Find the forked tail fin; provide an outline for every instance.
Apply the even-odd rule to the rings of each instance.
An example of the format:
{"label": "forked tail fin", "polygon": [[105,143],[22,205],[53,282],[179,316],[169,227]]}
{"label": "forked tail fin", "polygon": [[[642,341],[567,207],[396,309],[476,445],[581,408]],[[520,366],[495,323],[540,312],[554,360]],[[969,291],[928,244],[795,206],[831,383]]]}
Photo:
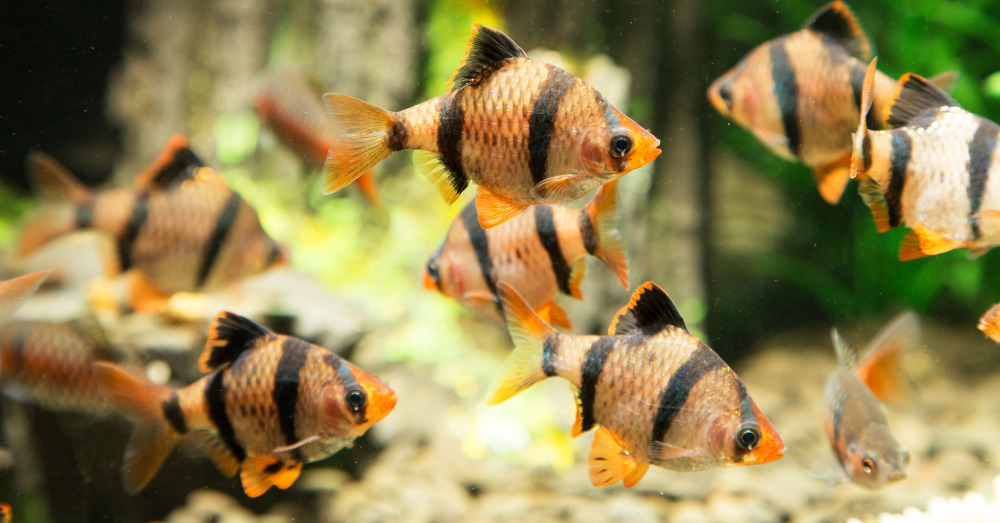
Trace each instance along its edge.
{"label": "forked tail fin", "polygon": [[329,114],[333,122],[336,139],[329,149],[324,167],[325,185],[324,194],[333,193],[350,183],[394,152],[402,149],[401,127],[395,114],[352,97],[338,94],[324,94],[324,100]]}
{"label": "forked tail fin", "polygon": [[488,396],[487,402],[490,406],[498,404],[547,377],[543,364],[546,343],[555,343],[554,336],[557,332],[539,317],[521,295],[508,284],[501,281],[498,285],[498,293],[504,305],[508,328],[515,345],[514,350],[508,358],[501,372],[501,377]]}
{"label": "forked tail fin", "polygon": [[581,221],[581,231],[587,251],[602,261],[613,271],[625,288],[629,288],[629,270],[626,250],[623,236],[617,227],[620,221],[620,208],[618,186],[620,180],[616,179],[602,185],[595,194],[591,201],[587,203],[582,212]]}

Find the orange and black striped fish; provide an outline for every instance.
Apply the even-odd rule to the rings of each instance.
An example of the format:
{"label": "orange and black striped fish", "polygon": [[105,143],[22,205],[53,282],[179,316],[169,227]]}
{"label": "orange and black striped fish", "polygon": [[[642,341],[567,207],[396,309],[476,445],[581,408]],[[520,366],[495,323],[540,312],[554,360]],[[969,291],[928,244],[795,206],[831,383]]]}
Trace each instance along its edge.
{"label": "orange and black striped fish", "polygon": [[988,336],[989,338],[998,343],[1000,343],[1000,303],[997,303],[984,313],[980,319],[978,325],[978,329]]}
{"label": "orange and black striped fish", "polygon": [[859,364],[857,350],[844,343],[836,329],[831,332],[839,363],[838,368],[827,381],[825,396],[826,412],[825,428],[832,447],[849,479],[862,486],[872,489],[878,488],[888,483],[904,479],[909,461],[908,451],[893,437],[875,394],[890,398],[902,385],[898,367],[900,354],[908,347],[916,344],[920,329],[916,316],[911,313],[903,315],[892,323],[878,336],[863,360]]}
{"label": "orange and black striped fish", "polygon": [[873,214],[878,230],[882,232],[905,223],[911,230],[901,244],[899,258],[904,261],[963,248],[972,250],[973,255],[981,255],[1000,242],[1000,187],[990,179],[1000,179],[1000,163],[993,162],[1000,128],[996,123],[964,110],[947,94],[923,78],[909,73],[900,78],[895,94],[885,108],[884,120],[891,129],[883,131],[873,130],[866,124],[866,116],[871,109],[875,67],[875,59],[869,67],[864,86],[860,122],[854,135],[851,177],[865,176],[859,190]]}
{"label": "orange and black striped fish", "polygon": [[46,409],[104,415],[109,413],[109,408],[97,385],[97,379],[90,366],[97,361],[120,361],[120,356],[111,348],[98,324],[91,320],[79,320],[71,322],[12,321],[0,326],[0,385],[6,393],[17,399],[32,402]]}
{"label": "orange and black striped fish", "polygon": [[35,293],[45,278],[49,275],[50,271],[41,271],[2,281],[0,281],[0,325],[7,321],[21,306],[29,297]]}
{"label": "orange and black striped fish", "polygon": [[[203,164],[189,148],[186,138],[180,135],[172,137],[159,156],[140,176],[135,187],[92,192],[84,187],[63,167],[46,154],[32,153],[28,165],[39,190],[50,203],[26,223],[22,231],[21,254],[29,254],[56,237],[78,230],[93,229],[109,234],[118,248],[113,255],[122,271],[133,269],[136,276],[133,297],[142,294],[169,294],[182,291],[213,290],[285,261],[283,250],[262,228],[255,210],[226,184],[220,173]],[[59,205],[69,199],[70,206]]]}
{"label": "orange and black striped fish", "polygon": [[[290,69],[267,71],[251,96],[251,101],[263,123],[274,132],[282,143],[296,153],[303,162],[312,167],[322,168],[330,147],[335,139],[331,120],[322,103],[321,92],[310,77],[303,72]],[[370,203],[377,205],[379,201],[378,187],[373,172],[369,171],[360,175],[353,183]]]}
{"label": "orange and black striped fish", "polygon": [[606,336],[580,336],[560,334],[542,321],[512,287],[502,282],[498,285],[515,349],[507,361],[500,380],[487,400],[494,405],[543,379],[557,375],[568,380],[578,392],[578,410],[573,436],[599,426],[589,456],[590,479],[594,486],[607,486],[622,480],[627,488],[637,484],[651,464],[677,471],[695,471],[724,466],[758,464],[782,458],[785,446],[769,420],[761,413],[737,375],[713,350],[689,333],[679,313],[665,292],[650,281],[635,292],[630,303],[619,311]]}
{"label": "orange and black striped fish", "polygon": [[338,93],[323,96],[339,136],[326,156],[326,194],[333,193],[394,152],[415,148],[418,168],[433,183],[449,205],[467,188],[470,180],[478,184],[476,202],[481,228],[488,229],[514,217],[532,204],[569,202],[577,199],[598,186],[653,161],[660,153],[658,139],[613,107],[596,89],[561,68],[528,58],[522,49],[502,32],[475,23],[465,59],[452,78],[450,92],[399,112],[390,112]]}
{"label": "orange and black striped fish", "polygon": [[586,271],[585,254],[594,255],[610,268],[628,289],[628,266],[623,237],[616,227],[619,219],[618,180],[613,180],[600,187],[590,202],[581,210],[558,205],[539,204],[533,207],[534,212],[523,213],[494,228],[482,229],[479,224],[475,204],[470,202],[451,226],[444,242],[428,262],[423,278],[425,287],[451,297],[488,318],[503,322],[503,310],[496,289],[497,282],[504,281],[520,292],[545,321],[569,329],[571,325],[564,310],[554,302],[559,292],[581,300],[580,285]]}
{"label": "orange and black striped fish", "polygon": [[136,427],[127,445],[122,470],[125,490],[136,494],[148,484],[180,437],[191,433],[222,472],[230,477],[239,471],[245,494],[256,498],[274,486],[287,490],[299,476],[303,464],[327,457],[349,445],[394,408],[397,396],[380,380],[325,349],[293,337],[277,335],[247,318],[225,311],[215,317],[206,346],[198,365],[208,375],[179,390],[157,385],[110,363],[94,363],[98,382],[110,403],[128,416]]}
{"label": "orange and black striped fish", "polygon": [[[851,147],[851,134],[856,126],[867,62],[871,59],[871,45],[858,21],[846,4],[836,0],[814,13],[801,30],[763,43],[746,55],[735,67],[713,82],[708,90],[708,98],[719,112],[749,130],[774,153],[786,159],[799,162],[813,169],[819,191],[824,200],[833,205],[839,201],[848,181]],[[879,111],[891,97],[894,83],[890,77],[876,71],[874,90],[874,102]],[[937,80],[946,85],[958,79],[953,73],[946,73]],[[882,122],[868,122],[880,126]]]}

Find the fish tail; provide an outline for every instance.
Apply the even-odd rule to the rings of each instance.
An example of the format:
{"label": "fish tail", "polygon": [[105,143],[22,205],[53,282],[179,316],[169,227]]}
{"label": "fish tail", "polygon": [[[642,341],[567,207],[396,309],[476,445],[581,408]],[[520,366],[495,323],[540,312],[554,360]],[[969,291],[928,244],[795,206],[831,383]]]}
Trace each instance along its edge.
{"label": "fish tail", "polygon": [[509,331],[515,346],[514,350],[505,363],[499,380],[488,396],[487,405],[497,405],[548,376],[544,366],[545,348],[555,333],[554,329],[542,320],[519,293],[505,282],[499,282],[498,292],[504,306]]}
{"label": "fish tail", "polygon": [[581,220],[582,233],[587,250],[608,266],[615,274],[625,288],[629,288],[629,272],[626,248],[623,235],[618,229],[620,218],[620,207],[618,187],[619,180],[615,179],[602,185],[583,209],[586,219]]}
{"label": "fish tail", "polygon": [[853,147],[851,159],[850,177],[854,179],[865,172],[865,164],[865,155],[870,154],[867,137],[867,116],[873,105],[874,86],[877,58],[871,59],[863,84],[860,108],[860,119],[857,132],[853,134]]}
{"label": "fish tail", "polygon": [[[74,207],[82,209],[92,200],[92,194],[70,171],[49,155],[37,151],[29,154],[27,161],[27,169],[35,191],[44,203],[58,205],[67,203]],[[76,220],[72,213],[59,209],[46,208],[27,219],[22,229],[17,248],[19,256],[30,255],[54,239],[81,227],[79,216],[83,213],[76,211]]]}
{"label": "fish tail", "polygon": [[123,486],[128,493],[133,494],[142,490],[157,472],[175,445],[180,435],[166,419],[165,408],[169,401],[170,389],[159,386],[116,365],[105,362],[96,362],[92,366],[102,392],[112,407],[119,409],[133,424],[135,428],[126,446],[122,468]]}
{"label": "fish tail", "polygon": [[338,94],[325,94],[324,100],[338,135],[328,152],[324,166],[325,185],[324,194],[333,193],[350,183],[394,152],[402,149],[402,125],[395,114],[352,97]]}
{"label": "fish tail", "polygon": [[902,372],[902,361],[905,354],[919,344],[920,336],[920,325],[918,317],[912,311],[901,315],[882,331],[865,353],[858,364],[857,375],[880,401],[892,404],[901,404],[912,393],[913,387]]}

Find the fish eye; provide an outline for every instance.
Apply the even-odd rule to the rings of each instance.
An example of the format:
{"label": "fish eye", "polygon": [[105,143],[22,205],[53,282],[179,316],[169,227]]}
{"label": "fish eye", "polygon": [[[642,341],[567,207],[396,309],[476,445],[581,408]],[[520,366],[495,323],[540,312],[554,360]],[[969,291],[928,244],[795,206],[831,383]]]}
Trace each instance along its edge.
{"label": "fish eye", "polygon": [[717,93],[719,97],[725,104],[727,108],[731,110],[733,105],[732,101],[731,86],[730,82],[725,82],[719,85]]}
{"label": "fish eye", "polygon": [[737,434],[736,442],[739,447],[747,451],[753,450],[758,444],[760,442],[761,436],[759,429],[755,426],[749,425],[751,426],[744,426]]}
{"label": "fish eye", "polygon": [[346,393],[345,400],[347,404],[353,412],[358,412],[363,409],[366,403],[366,396],[363,390],[359,389],[352,389]]}
{"label": "fish eye", "polygon": [[610,141],[611,151],[612,156],[623,157],[631,151],[633,146],[633,140],[626,134],[617,134],[612,137]]}
{"label": "fish eye", "polygon": [[862,470],[868,475],[872,475],[875,471],[876,465],[874,460],[870,457],[864,457],[861,461]]}

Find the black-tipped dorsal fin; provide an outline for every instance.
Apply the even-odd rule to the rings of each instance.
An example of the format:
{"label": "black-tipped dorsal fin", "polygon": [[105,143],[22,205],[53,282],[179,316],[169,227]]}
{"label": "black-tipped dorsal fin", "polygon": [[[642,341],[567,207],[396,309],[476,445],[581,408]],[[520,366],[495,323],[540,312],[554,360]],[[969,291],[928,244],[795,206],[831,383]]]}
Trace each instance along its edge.
{"label": "black-tipped dorsal fin", "polygon": [[858,363],[858,354],[856,348],[846,343],[841,337],[838,330],[835,328],[831,330],[831,335],[838,362],[845,367],[849,369],[854,369]]}
{"label": "black-tipped dorsal fin", "polygon": [[216,316],[210,328],[210,334],[203,353],[199,359],[199,368],[203,373],[207,373],[216,368],[234,361],[245,351],[254,347],[257,339],[274,335],[268,329],[247,318],[228,311],[222,311]]}
{"label": "black-tipped dorsal fin", "polygon": [[146,168],[136,179],[136,189],[167,189],[182,181],[192,178],[195,169],[206,166],[203,161],[190,149],[188,139],[182,135],[173,135],[161,151],[158,157],[151,163]]}
{"label": "black-tipped dorsal fin", "polygon": [[652,282],[647,282],[635,291],[629,304],[622,308],[616,315],[609,328],[609,335],[626,335],[638,332],[648,336],[655,334],[670,326],[688,330],[679,312],[664,290]]}
{"label": "black-tipped dorsal fin", "polygon": [[455,91],[469,85],[476,85],[494,71],[506,60],[511,58],[526,57],[525,52],[510,38],[500,31],[477,23],[473,27],[465,58],[450,80],[451,90]]}
{"label": "black-tipped dorsal fin", "polygon": [[829,36],[846,48],[851,55],[864,62],[868,62],[871,58],[872,51],[871,44],[854,14],[847,5],[840,1],[835,1],[823,7],[814,14],[805,25],[804,29],[809,29]]}
{"label": "black-tipped dorsal fin", "polygon": [[893,96],[885,108],[885,120],[888,126],[893,128],[907,125],[916,117],[928,111],[948,106],[961,107],[958,103],[941,89],[922,77],[911,73],[906,73],[900,78]]}

